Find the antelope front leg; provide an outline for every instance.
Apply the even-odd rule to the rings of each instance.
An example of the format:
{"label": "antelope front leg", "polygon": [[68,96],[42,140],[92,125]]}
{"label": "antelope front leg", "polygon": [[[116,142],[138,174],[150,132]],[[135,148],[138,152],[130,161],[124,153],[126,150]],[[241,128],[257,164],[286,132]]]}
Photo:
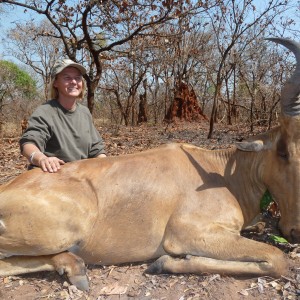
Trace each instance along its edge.
{"label": "antelope front leg", "polygon": [[68,252],[64,252],[54,256],[52,258],[55,268],[56,271],[61,275],[64,273],[66,273],[70,282],[74,285],[79,289],[84,291],[88,291],[89,289],[89,283],[88,278],[86,274],[86,268],[83,260],[79,257],[72,253]]}
{"label": "antelope front leg", "polygon": [[60,275],[66,273],[71,283],[75,285],[79,289],[85,291],[89,289],[89,284],[88,279],[86,275],[86,268],[83,260],[79,257],[69,252],[64,252],[57,254],[53,255],[37,256],[14,256],[3,259],[0,260],[0,276],[4,276],[17,275],[36,272],[45,271],[52,271],[56,270]]}

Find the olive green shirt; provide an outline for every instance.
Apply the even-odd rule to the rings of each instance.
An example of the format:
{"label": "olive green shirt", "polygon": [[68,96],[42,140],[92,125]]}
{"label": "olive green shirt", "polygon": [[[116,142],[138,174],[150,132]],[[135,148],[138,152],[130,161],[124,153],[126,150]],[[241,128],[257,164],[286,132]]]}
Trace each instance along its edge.
{"label": "olive green shirt", "polygon": [[67,162],[83,159],[95,157],[100,154],[105,153],[103,140],[93,124],[91,115],[88,108],[78,103],[74,111],[69,111],[60,105],[58,101],[54,100],[50,100],[37,108],[31,116],[28,123],[28,127],[24,133],[20,140],[20,147],[27,143],[34,143],[46,156],[51,157],[55,156]]}

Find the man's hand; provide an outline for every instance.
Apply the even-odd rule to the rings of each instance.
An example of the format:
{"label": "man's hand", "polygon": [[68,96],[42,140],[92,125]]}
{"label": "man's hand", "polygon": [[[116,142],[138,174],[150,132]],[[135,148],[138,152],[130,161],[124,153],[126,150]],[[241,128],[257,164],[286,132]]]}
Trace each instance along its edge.
{"label": "man's hand", "polygon": [[31,164],[39,167],[45,172],[55,173],[56,172],[62,167],[60,166],[65,164],[65,162],[64,161],[56,157],[48,157],[40,151],[38,147],[35,145],[30,143],[26,143],[28,144],[23,145],[22,154],[28,159]]}
{"label": "man's hand", "polygon": [[55,173],[56,172],[62,167],[60,166],[65,164],[65,162],[64,161],[56,157],[48,157],[44,155],[44,157],[40,158],[38,161],[37,165],[45,172]]}

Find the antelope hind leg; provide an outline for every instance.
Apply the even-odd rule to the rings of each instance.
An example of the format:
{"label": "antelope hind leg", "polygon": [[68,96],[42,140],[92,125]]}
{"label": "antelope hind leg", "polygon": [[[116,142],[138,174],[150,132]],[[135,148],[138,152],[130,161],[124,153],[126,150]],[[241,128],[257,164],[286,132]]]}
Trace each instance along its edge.
{"label": "antelope hind leg", "polygon": [[211,258],[196,256],[188,255],[184,258],[176,258],[168,255],[164,255],[158,259],[152,264],[149,267],[146,272],[151,274],[168,273],[176,273],[174,274],[185,273],[202,274],[204,273],[228,275],[250,276],[251,275],[259,276],[270,275],[270,270],[271,268],[268,262],[253,262],[233,261],[223,260]]}
{"label": "antelope hind leg", "polygon": [[[146,272],[154,274],[161,273],[192,273],[196,274],[207,273],[214,273],[239,276],[272,276],[277,277],[286,273],[287,269],[287,264],[285,260],[284,255],[280,250],[272,246],[244,238],[239,236],[238,240],[233,238],[231,242],[219,240],[218,253],[211,253],[214,251],[204,251],[199,249],[199,255],[197,255],[194,250],[192,254],[183,255],[188,251],[184,251],[180,256],[179,253],[175,256],[165,255],[156,260],[153,264],[150,265]],[[207,241],[207,246],[209,247],[209,241]]]}
{"label": "antelope hind leg", "polygon": [[0,276],[4,276],[17,275],[36,272],[45,271],[52,271],[56,270],[60,275],[66,273],[71,283],[75,285],[79,289],[85,291],[89,289],[89,284],[88,279],[86,273],[86,268],[84,263],[82,259],[72,253],[68,252],[64,252],[57,254],[53,255],[37,256],[14,256],[6,258],[0,260]]}
{"label": "antelope hind leg", "polygon": [[198,240],[194,235],[190,241],[187,237],[180,245],[175,237],[164,245],[165,251],[170,255],[164,255],[150,265],[146,272],[151,273],[192,273],[196,274],[209,273],[215,273],[227,275],[242,276],[269,276],[278,277],[287,273],[287,262],[282,251],[272,246],[245,238],[237,234],[229,232],[218,233],[216,232],[211,232],[204,236],[198,233]]}

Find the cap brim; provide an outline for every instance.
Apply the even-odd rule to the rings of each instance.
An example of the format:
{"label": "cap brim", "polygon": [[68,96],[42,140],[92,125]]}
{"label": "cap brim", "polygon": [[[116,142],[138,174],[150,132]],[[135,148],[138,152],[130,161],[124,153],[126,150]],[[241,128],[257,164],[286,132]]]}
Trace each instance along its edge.
{"label": "cap brim", "polygon": [[67,67],[74,67],[78,69],[81,73],[83,75],[85,75],[87,73],[85,68],[81,65],[76,63],[71,63],[73,64],[70,64],[63,68],[61,71]]}
{"label": "cap brim", "polygon": [[53,78],[58,74],[62,72],[65,68],[70,67],[74,67],[78,69],[82,75],[85,75],[87,72],[85,68],[81,65],[77,63],[73,62],[75,63],[71,63],[58,67],[60,68],[55,69],[55,70],[51,75],[52,79]]}

